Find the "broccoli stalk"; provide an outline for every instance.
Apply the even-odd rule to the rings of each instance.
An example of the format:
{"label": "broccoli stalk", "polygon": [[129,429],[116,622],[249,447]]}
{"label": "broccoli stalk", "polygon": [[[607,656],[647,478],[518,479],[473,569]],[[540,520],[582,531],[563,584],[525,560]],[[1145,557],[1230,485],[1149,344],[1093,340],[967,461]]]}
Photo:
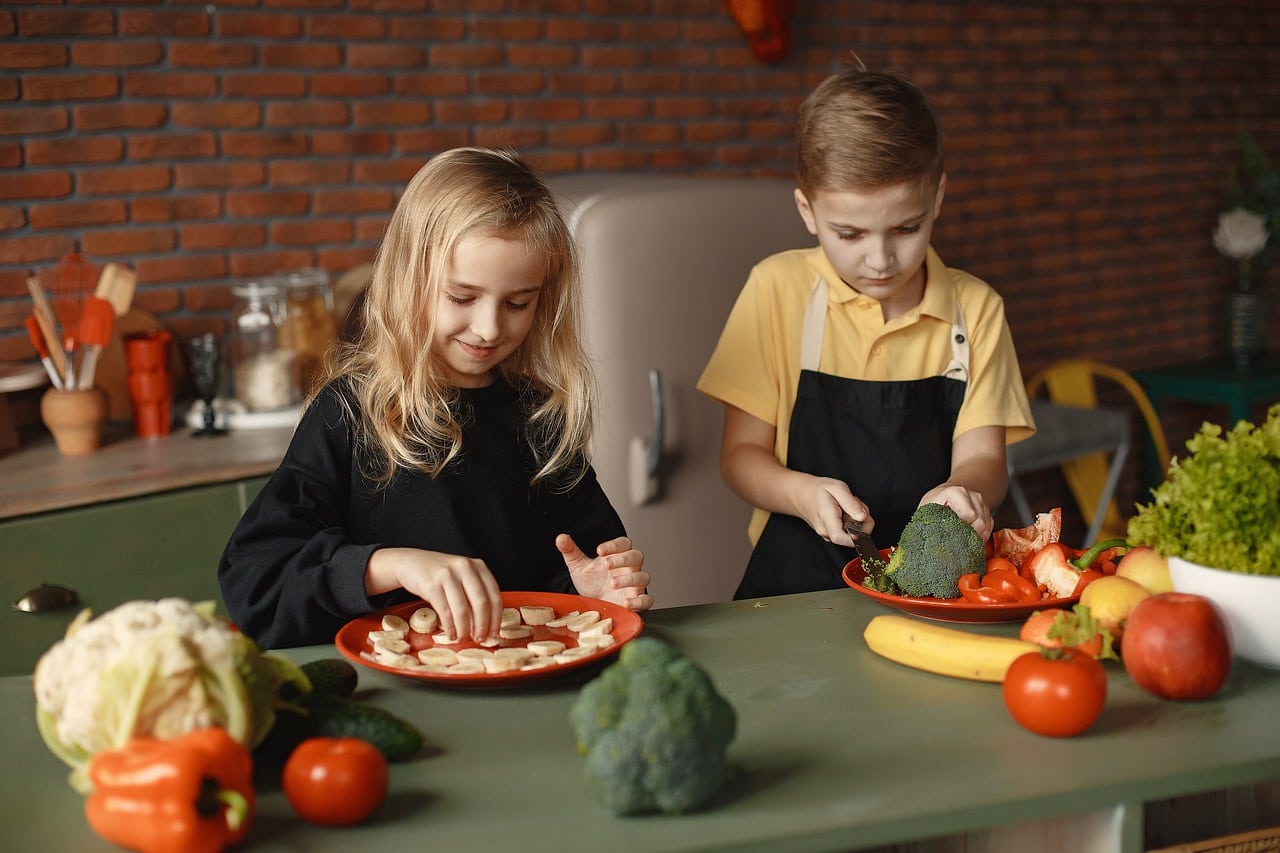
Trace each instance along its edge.
{"label": "broccoli stalk", "polygon": [[958,580],[962,574],[984,571],[986,561],[985,543],[972,527],[960,519],[952,509],[944,505],[930,503],[921,506],[915,511],[905,527],[898,544],[881,572],[877,566],[868,571],[864,585],[878,591],[917,597],[952,599],[960,597]]}
{"label": "broccoli stalk", "polygon": [[736,731],[736,714],[702,669],[657,639],[641,637],[624,646],[617,661],[581,690],[569,714],[580,750],[586,757],[586,776],[595,799],[616,816],[659,811],[673,814],[691,811],[702,805],[720,788],[726,777],[726,750]]}

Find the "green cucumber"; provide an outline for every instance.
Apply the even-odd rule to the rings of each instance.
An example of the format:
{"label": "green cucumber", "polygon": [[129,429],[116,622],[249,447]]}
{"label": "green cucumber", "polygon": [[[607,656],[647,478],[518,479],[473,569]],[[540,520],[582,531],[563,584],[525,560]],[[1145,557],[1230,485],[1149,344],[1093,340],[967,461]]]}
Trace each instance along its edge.
{"label": "green cucumber", "polygon": [[312,661],[302,664],[300,668],[310,681],[314,692],[330,695],[348,697],[354,693],[358,682],[358,674],[356,669],[347,659],[337,658],[329,658]]}
{"label": "green cucumber", "polygon": [[381,708],[346,697],[318,692],[312,692],[296,700],[295,704],[300,712],[286,709],[278,709],[275,722],[267,738],[259,748],[265,756],[285,757],[303,740],[314,737],[359,738],[374,744],[390,762],[404,761],[414,757],[424,746],[424,736],[414,725]]}

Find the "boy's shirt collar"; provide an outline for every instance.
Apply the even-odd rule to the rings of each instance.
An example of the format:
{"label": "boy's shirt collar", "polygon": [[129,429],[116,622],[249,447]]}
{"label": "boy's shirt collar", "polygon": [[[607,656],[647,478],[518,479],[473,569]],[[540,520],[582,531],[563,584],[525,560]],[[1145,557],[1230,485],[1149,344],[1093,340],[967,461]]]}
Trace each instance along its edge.
{"label": "boy's shirt collar", "polygon": [[[950,323],[955,318],[956,292],[949,272],[933,248],[928,247],[926,259],[927,280],[923,296],[917,308],[911,310],[908,315],[925,314]],[[832,266],[820,247],[814,247],[808,263],[814,271],[828,282],[829,300],[839,303],[853,302],[857,300],[876,302],[845,283]]]}

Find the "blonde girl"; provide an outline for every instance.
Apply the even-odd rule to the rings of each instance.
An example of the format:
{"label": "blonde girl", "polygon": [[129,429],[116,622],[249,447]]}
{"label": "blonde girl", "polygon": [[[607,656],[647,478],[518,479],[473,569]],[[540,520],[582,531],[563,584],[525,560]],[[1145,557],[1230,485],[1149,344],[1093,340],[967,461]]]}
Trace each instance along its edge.
{"label": "blonde girl", "polygon": [[229,612],[239,628],[269,648],[331,641],[338,628],[352,617],[419,597],[440,612],[442,631],[479,640],[498,634],[502,589],[576,592],[642,610],[652,605],[643,564],[589,465],[594,386],[579,334],[577,264],[571,236],[548,188],[514,151],[461,147],[431,159],[409,183],[393,214],[375,262],[356,341],[339,352],[321,388],[308,405],[284,461],[236,527],[219,564],[219,579]]}

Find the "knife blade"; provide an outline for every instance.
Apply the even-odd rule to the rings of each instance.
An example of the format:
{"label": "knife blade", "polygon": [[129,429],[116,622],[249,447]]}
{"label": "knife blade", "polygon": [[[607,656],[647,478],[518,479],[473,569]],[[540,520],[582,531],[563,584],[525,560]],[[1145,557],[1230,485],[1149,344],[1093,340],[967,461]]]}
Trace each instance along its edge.
{"label": "knife blade", "polygon": [[844,529],[852,538],[860,556],[864,561],[871,560],[877,562],[883,562],[878,549],[872,539],[864,530],[861,523],[848,517],[844,523]]}

